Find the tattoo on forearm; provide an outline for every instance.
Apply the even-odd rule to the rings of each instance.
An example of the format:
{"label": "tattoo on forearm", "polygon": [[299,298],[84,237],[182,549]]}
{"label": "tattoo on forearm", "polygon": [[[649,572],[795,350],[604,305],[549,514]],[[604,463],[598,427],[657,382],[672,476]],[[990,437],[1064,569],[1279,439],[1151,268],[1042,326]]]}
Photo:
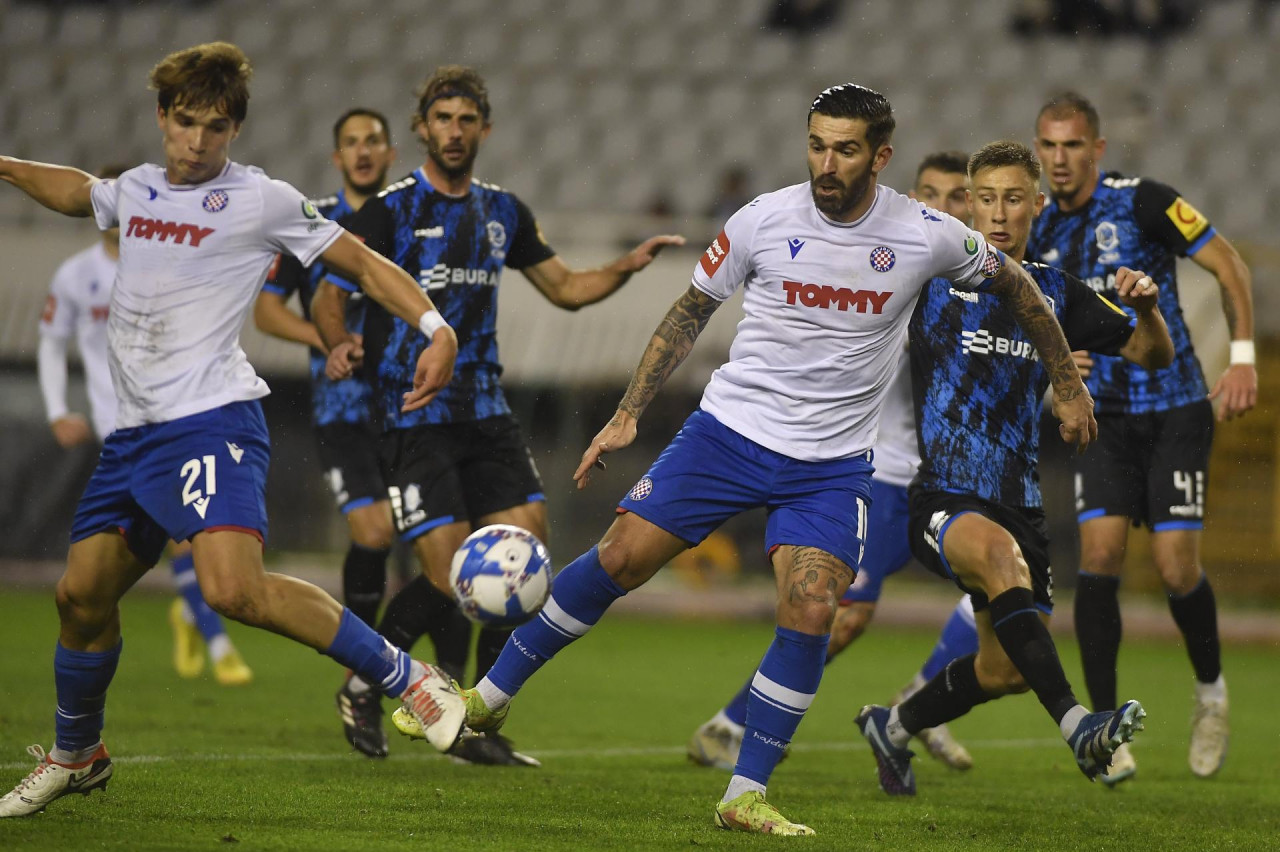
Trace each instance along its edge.
{"label": "tattoo on forearm", "polygon": [[1228,327],[1230,339],[1234,340],[1236,337],[1238,318],[1234,300],[1231,293],[1226,286],[1220,285],[1221,299],[1224,313]]}
{"label": "tattoo on forearm", "polygon": [[1084,389],[1061,327],[1036,283],[1019,265],[1008,262],[993,280],[991,291],[1000,297],[1005,305],[1014,315],[1019,325],[1031,340],[1047,370],[1057,399],[1067,402],[1082,393]]}
{"label": "tattoo on forearm", "polygon": [[638,418],[670,375],[687,356],[697,338],[720,303],[696,288],[691,286],[672,306],[655,331],[653,337],[645,351],[619,406],[620,410]]}

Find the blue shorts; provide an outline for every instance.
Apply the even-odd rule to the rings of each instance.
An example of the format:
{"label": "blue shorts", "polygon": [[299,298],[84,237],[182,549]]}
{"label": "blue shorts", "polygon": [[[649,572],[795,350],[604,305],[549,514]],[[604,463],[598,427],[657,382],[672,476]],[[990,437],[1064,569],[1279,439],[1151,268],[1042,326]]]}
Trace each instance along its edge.
{"label": "blue shorts", "polygon": [[768,510],[765,543],[768,553],[782,545],[813,547],[832,554],[856,572],[860,561],[872,470],[869,452],[855,457],[824,461],[800,461],[766,448],[729,429],[704,410],[695,411],[645,475],[619,503],[619,512],[631,512],[685,541],[696,545],[733,515],[762,506]]}
{"label": "blue shorts", "polygon": [[908,530],[908,503],[906,487],[892,485],[873,478],[871,482],[871,505],[868,513],[867,534],[861,566],[856,578],[841,598],[842,605],[858,602],[876,603],[880,597],[884,580],[906,566],[912,558]]}
{"label": "blue shorts", "polygon": [[70,535],[73,543],[103,531],[120,531],[131,551],[145,565],[157,562],[168,539],[184,542],[202,530],[232,529],[247,532],[266,542],[267,526],[265,491],[271,445],[260,405],[256,400],[233,403],[173,421],[118,430],[107,436],[97,466],[79,502]]}

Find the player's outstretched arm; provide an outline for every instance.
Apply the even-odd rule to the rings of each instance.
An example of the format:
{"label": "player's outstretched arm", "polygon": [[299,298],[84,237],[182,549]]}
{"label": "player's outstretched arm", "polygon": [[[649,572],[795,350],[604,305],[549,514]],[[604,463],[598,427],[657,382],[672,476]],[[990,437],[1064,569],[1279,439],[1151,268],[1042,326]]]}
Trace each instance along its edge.
{"label": "player's outstretched arm", "polygon": [[363,359],[362,338],[347,331],[345,317],[349,294],[327,278],[322,278],[310,305],[310,312],[320,338],[328,347],[329,356],[326,365],[325,374],[328,379],[337,381],[350,377]]}
{"label": "player's outstretched arm", "polygon": [[417,363],[413,390],[405,394],[402,410],[410,411],[425,407],[451,379],[458,346],[455,334],[414,280],[399,267],[362,243],[349,233],[344,232],[320,257],[325,265],[359,284],[362,289],[389,312],[421,330],[431,342],[423,351]]}
{"label": "player's outstretched arm", "polygon": [[645,351],[614,416],[593,440],[585,452],[573,477],[580,490],[588,484],[591,470],[598,465],[602,454],[619,450],[629,445],[636,436],[638,419],[667,379],[687,356],[701,332],[721,302],[692,286],[673,304],[655,331]]}
{"label": "player's outstretched arm", "polygon": [[254,310],[254,320],[257,328],[267,334],[285,340],[304,344],[323,352],[327,352],[327,348],[321,339],[314,324],[309,322],[289,308],[284,297],[277,293],[266,291],[261,291],[255,303]]}
{"label": "player's outstretched arm", "polygon": [[97,178],[78,169],[0,156],[0,179],[16,186],[45,207],[68,216],[87,217],[93,214],[90,193],[92,186],[99,182]]}
{"label": "player's outstretched arm", "polygon": [[1222,302],[1232,343],[1231,363],[1210,391],[1209,398],[1220,400],[1217,416],[1219,421],[1228,420],[1245,413],[1255,406],[1257,401],[1257,379],[1253,341],[1254,332],[1251,272],[1233,245],[1220,234],[1216,234],[1190,258],[1216,277],[1221,288]]}
{"label": "player's outstretched arm", "polygon": [[602,300],[617,290],[636,272],[643,270],[665,247],[685,245],[684,237],[677,235],[659,235],[650,238],[609,265],[597,269],[577,270],[570,269],[558,255],[521,270],[525,275],[549,301],[561,308],[573,311]]}
{"label": "player's outstretched arm", "polygon": [[1164,368],[1171,364],[1174,356],[1174,347],[1163,317],[1158,307],[1159,289],[1150,277],[1141,272],[1121,266],[1116,274],[1116,285],[1121,302],[1135,310],[1137,322],[1132,335],[1118,353],[1124,358],[1148,370]]}
{"label": "player's outstretched arm", "polygon": [[1090,442],[1097,438],[1097,425],[1093,415],[1093,400],[1082,380],[1060,325],[1033,278],[1018,263],[1006,262],[991,281],[990,289],[1014,315],[1019,325],[1031,340],[1048,372],[1053,388],[1053,412],[1060,422],[1060,433],[1065,441],[1076,445],[1078,452],[1083,452]]}

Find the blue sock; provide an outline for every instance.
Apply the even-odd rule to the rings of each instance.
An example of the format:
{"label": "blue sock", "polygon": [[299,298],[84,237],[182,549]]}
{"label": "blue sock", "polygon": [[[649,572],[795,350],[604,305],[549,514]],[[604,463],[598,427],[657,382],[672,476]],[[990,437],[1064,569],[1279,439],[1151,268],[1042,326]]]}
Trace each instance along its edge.
{"label": "blue sock", "polygon": [[172,572],[175,585],[194,617],[195,624],[207,644],[220,635],[225,634],[225,627],[219,615],[209,607],[203,598],[196,576],[193,555],[189,552],[172,558]]}
{"label": "blue sock", "polygon": [[753,681],[749,678],[739,691],[723,709],[724,714],[728,719],[736,724],[744,726],[746,725],[748,699]]}
{"label": "blue sock", "polygon": [[54,661],[57,710],[55,715],[56,747],[66,751],[79,751],[92,747],[99,742],[104,724],[104,710],[107,690],[116,671],[123,642],[108,652],[70,651],[59,642],[56,647]]}
{"label": "blue sock", "polygon": [[772,644],[764,656],[752,683],[747,703],[746,728],[734,775],[765,785],[813,699],[822,676],[830,634],[815,636],[784,628],[778,627]]}
{"label": "blue sock", "polygon": [[930,656],[920,671],[924,682],[932,681],[952,660],[978,653],[978,638],[971,604],[966,596],[956,607],[946,623]]}
{"label": "blue sock", "polygon": [[330,646],[324,653],[354,672],[363,680],[382,689],[385,694],[394,698],[401,696],[408,687],[411,674],[412,660],[408,653],[395,647],[352,613],[344,607],[338,631]]}
{"label": "blue sock", "polygon": [[594,547],[555,575],[552,595],[538,615],[513,633],[486,677],[495,686],[509,696],[514,696],[529,678],[559,651],[586,633],[600,618],[611,604],[626,593],[604,570],[598,558],[598,549]]}

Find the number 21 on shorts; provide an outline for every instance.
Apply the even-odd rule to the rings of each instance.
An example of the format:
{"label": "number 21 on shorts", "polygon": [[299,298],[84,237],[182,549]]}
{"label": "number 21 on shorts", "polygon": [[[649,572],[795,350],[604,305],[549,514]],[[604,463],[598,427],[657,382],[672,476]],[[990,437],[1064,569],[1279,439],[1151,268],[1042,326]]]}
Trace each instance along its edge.
{"label": "number 21 on shorts", "polygon": [[[202,519],[205,517],[211,497],[216,494],[217,487],[216,476],[216,458],[212,455],[204,455],[203,457],[190,459],[182,467],[179,475],[185,482],[182,492],[183,506],[193,506]],[[203,471],[203,486],[200,480]]]}

